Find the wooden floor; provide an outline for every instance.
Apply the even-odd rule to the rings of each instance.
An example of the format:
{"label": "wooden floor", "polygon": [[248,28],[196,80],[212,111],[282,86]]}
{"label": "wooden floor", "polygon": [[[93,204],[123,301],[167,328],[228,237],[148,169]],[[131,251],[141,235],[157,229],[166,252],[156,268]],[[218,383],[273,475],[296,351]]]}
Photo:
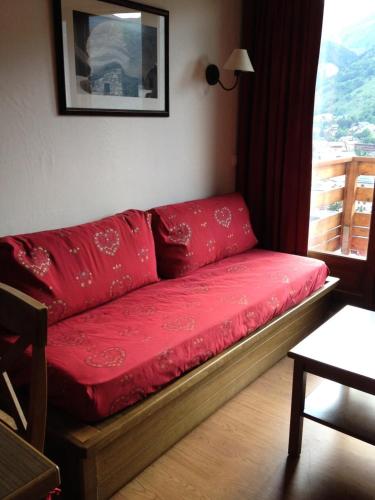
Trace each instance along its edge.
{"label": "wooden floor", "polygon": [[[279,500],[283,499],[300,500],[366,500],[375,499],[375,447],[364,443],[305,419],[302,454],[298,462],[287,462],[287,451],[291,386],[292,360],[285,358],[215,413],[114,496],[112,500],[243,500]],[[317,378],[309,375],[307,394],[321,381]]]}

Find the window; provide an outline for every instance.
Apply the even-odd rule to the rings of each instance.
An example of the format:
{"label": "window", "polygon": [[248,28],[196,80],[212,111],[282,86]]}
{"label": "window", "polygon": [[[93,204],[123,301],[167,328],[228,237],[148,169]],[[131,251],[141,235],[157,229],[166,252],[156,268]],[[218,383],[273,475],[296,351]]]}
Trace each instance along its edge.
{"label": "window", "polygon": [[315,100],[313,139],[313,160],[311,206],[309,236],[309,250],[348,256],[365,260],[367,255],[374,189],[375,167],[375,0],[325,0],[325,10]]}

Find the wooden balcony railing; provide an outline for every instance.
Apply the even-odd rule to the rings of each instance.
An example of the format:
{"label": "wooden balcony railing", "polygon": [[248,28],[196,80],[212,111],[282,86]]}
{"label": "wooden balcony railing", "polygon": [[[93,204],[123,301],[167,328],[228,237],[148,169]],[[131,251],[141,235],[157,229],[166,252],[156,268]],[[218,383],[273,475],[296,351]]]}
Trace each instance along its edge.
{"label": "wooden balcony railing", "polygon": [[[344,255],[354,255],[366,258],[368,245],[374,187],[363,187],[358,184],[358,177],[362,175],[369,176],[375,176],[375,157],[350,157],[321,162],[313,165],[313,188],[311,200],[311,209],[312,217],[310,222],[309,241],[309,250],[324,252],[333,252]],[[329,189],[314,190],[314,187],[338,176],[345,176],[344,181]],[[366,203],[369,210],[362,211],[358,210],[357,202],[363,202],[362,207]]]}

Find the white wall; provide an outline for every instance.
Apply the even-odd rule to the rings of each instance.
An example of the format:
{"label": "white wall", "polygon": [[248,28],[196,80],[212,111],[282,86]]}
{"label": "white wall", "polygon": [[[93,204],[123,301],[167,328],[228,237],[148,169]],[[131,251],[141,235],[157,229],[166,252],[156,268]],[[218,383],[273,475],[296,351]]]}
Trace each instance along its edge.
{"label": "white wall", "polygon": [[[218,87],[209,87],[204,80],[204,70],[208,62],[223,64],[233,48],[238,47],[240,38],[240,0],[148,0],[144,2],[170,11],[170,118],[159,118],[58,116],[57,109],[54,44],[51,2],[47,0],[1,0],[0,29],[0,235],[33,231],[81,223],[129,208],[146,208],[171,202],[191,199],[234,190],[237,92],[224,92]],[[229,84],[232,75],[224,73],[223,78]]]}

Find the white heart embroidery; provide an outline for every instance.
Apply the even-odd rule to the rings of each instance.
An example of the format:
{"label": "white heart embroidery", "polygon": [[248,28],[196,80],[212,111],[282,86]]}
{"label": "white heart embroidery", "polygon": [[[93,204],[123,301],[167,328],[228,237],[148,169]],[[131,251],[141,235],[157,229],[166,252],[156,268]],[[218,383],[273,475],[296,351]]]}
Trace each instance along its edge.
{"label": "white heart embroidery", "polygon": [[120,242],[120,237],[118,231],[111,228],[108,228],[103,231],[97,232],[94,236],[94,241],[99,250],[107,255],[114,256],[119,248]]}
{"label": "white heart embroidery", "polygon": [[228,207],[224,207],[220,209],[216,209],[214,213],[214,216],[217,222],[222,226],[228,229],[230,225],[232,220],[232,214],[229,208]]}
{"label": "white heart embroidery", "polygon": [[192,231],[189,225],[183,222],[175,226],[170,229],[170,240],[175,243],[187,245],[190,241],[192,235]]}
{"label": "white heart embroidery", "polygon": [[35,275],[40,276],[44,276],[50,268],[51,262],[50,256],[47,250],[39,246],[32,249],[30,253],[30,257],[26,257],[26,253],[24,250],[20,250],[17,255],[17,258],[22,265],[27,269],[30,269]]}

